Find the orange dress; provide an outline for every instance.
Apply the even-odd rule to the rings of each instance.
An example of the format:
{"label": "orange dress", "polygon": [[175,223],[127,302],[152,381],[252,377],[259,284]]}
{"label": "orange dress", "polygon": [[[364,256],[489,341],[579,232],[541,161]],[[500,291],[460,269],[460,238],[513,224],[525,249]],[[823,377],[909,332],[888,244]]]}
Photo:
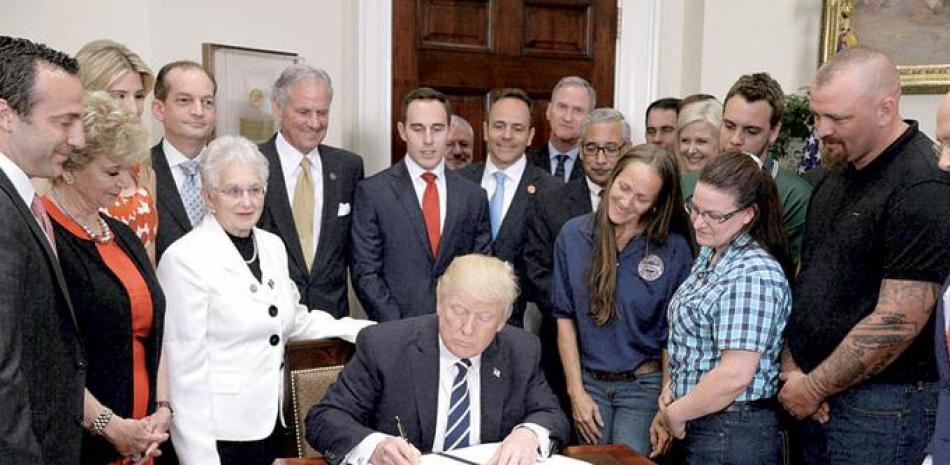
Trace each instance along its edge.
{"label": "orange dress", "polygon": [[[148,286],[132,260],[116,242],[113,235],[113,240],[104,243],[96,241],[96,247],[103,261],[109,269],[120,281],[128,294],[131,306],[133,362],[133,419],[142,419],[148,415],[149,386],[149,378],[146,366],[146,356],[145,343],[152,329],[153,313],[152,301]],[[65,228],[69,233],[83,240],[92,240],[83,228],[48,199],[44,198],[45,208],[52,219]],[[127,460],[119,459],[109,465],[127,464]],[[154,462],[150,459],[144,463],[150,465]]]}
{"label": "orange dress", "polygon": [[115,204],[106,209],[106,214],[128,225],[135,233],[148,251],[154,248],[158,224],[158,217],[154,198],[144,187],[137,187],[133,192],[118,196]]}

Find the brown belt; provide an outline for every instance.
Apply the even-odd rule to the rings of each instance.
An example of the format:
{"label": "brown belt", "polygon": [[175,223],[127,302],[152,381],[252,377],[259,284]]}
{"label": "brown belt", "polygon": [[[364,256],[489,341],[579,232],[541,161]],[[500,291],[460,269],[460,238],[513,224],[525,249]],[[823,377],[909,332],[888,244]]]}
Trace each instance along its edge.
{"label": "brown belt", "polygon": [[651,360],[643,363],[634,370],[619,372],[612,372],[590,369],[584,369],[596,379],[600,381],[623,381],[634,380],[639,377],[645,375],[660,372],[660,363],[656,360]]}

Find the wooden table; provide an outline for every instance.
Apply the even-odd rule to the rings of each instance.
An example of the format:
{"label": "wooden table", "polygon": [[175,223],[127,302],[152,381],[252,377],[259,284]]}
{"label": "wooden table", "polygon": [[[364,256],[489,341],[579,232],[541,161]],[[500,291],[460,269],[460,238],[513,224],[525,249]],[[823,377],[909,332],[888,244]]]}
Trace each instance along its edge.
{"label": "wooden table", "polygon": [[[564,449],[561,453],[566,456],[589,462],[595,465],[656,465],[654,462],[635,452],[625,445],[595,445],[593,446],[571,446]],[[323,458],[284,458],[275,460],[274,465],[327,465]]]}

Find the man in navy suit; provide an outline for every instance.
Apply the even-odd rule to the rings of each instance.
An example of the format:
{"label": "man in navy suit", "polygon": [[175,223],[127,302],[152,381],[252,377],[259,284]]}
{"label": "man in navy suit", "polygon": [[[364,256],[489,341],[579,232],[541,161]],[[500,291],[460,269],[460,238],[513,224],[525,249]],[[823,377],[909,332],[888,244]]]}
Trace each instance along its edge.
{"label": "man in navy suit", "polygon": [[545,114],[550,126],[549,140],[541,147],[529,153],[528,157],[532,164],[545,170],[564,182],[582,178],[584,174],[582,169],[577,145],[579,139],[581,122],[586,115],[595,108],[596,100],[596,93],[589,81],[577,76],[567,76],[558,81],[552,91],[551,99],[546,108]]}
{"label": "man in navy suit", "polygon": [[[524,153],[534,134],[530,111],[531,101],[527,94],[519,89],[505,89],[496,93],[490,108],[488,118],[484,123],[484,132],[489,154],[488,160],[470,166],[461,171],[464,176],[483,187],[489,200],[489,215],[493,238],[492,247],[493,255],[514,265],[520,283],[526,281],[523,260],[525,218],[534,205],[536,195],[540,192],[556,188],[562,184],[543,169],[528,163]],[[516,301],[509,323],[519,327],[523,327],[523,319],[528,296],[523,291]]]}
{"label": "man in navy suit", "polygon": [[204,148],[215,127],[215,102],[216,82],[199,64],[189,61],[177,61],[165,65],[157,75],[154,90],[154,97],[151,108],[154,116],[164,127],[164,139],[151,149],[152,165],[155,173],[156,187],[156,207],[159,219],[156,241],[156,260],[159,260],[167,247],[190,230],[201,221],[204,211],[200,198],[195,199],[195,189],[200,190],[200,177],[196,175],[197,165],[196,159]]}
{"label": "man in navy suit", "polygon": [[[594,211],[599,204],[600,194],[619,158],[608,158],[595,148],[609,144],[622,145],[621,153],[629,147],[630,128],[624,117],[619,111],[609,108],[599,108],[587,115],[581,123],[581,158],[585,175],[555,190],[540,193],[535,200],[535,206],[529,213],[525,226],[525,243],[523,258],[526,280],[522,283],[542,314],[539,336],[542,344],[542,368],[552,388],[558,396],[566,413],[571,409],[556,341],[556,321],[551,314],[550,291],[554,242],[562,226],[570,219]],[[594,155],[585,155],[582,148],[591,144]]]}
{"label": "man in navy suit", "polygon": [[287,249],[291,277],[299,289],[302,303],[309,308],[323,310],[339,318],[349,314],[346,272],[349,261],[350,231],[353,196],[358,182],[364,178],[362,158],[348,151],[322,144],[329,124],[329,108],[334,94],[330,78],[326,71],[298,63],[284,70],[273,86],[272,112],[280,119],[280,131],[259,148],[267,159],[270,171],[264,209],[259,223],[262,228],[281,236]]}
{"label": "man in navy suit", "polygon": [[84,419],[83,402],[86,363],[73,312],[55,250],[52,225],[29,178],[52,178],[60,176],[66,155],[85,146],[82,121],[82,87],[77,77],[78,65],[74,59],[62,53],[24,39],[0,36],[0,380],[0,462],[6,465],[78,464],[80,459],[81,422],[88,427],[100,412]]}
{"label": "man in navy suit", "polygon": [[356,354],[322,401],[311,409],[307,417],[307,440],[332,464],[417,465],[420,452],[446,451],[477,444],[503,441],[487,465],[506,464],[529,465],[567,439],[568,424],[538,367],[540,345],[534,335],[505,325],[518,291],[511,265],[492,257],[474,254],[455,259],[438,283],[438,313],[365,328],[358,337]]}
{"label": "man in navy suit", "polygon": [[402,120],[396,125],[400,136],[406,143],[408,155],[401,162],[361,182],[355,192],[352,231],[352,268],[353,282],[358,296],[369,317],[378,321],[386,321],[435,312],[435,282],[455,257],[473,252],[489,253],[491,238],[486,197],[479,186],[445,168],[444,158],[447,148],[447,134],[451,109],[444,94],[429,88],[419,88],[409,93],[402,102]]}

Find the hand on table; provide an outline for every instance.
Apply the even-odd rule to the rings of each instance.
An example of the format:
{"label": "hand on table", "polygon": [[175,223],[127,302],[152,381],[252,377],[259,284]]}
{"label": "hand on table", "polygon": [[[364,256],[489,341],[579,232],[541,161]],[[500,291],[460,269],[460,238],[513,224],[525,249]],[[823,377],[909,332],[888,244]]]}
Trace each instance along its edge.
{"label": "hand on table", "polygon": [[370,462],[374,465],[417,465],[420,463],[421,453],[413,446],[401,438],[394,437],[390,437],[383,440],[377,445],[370,458]]}
{"label": "hand on table", "polygon": [[504,440],[491,458],[485,465],[530,465],[539,459],[539,440],[536,434],[528,428],[522,427],[518,427],[513,430]]}

